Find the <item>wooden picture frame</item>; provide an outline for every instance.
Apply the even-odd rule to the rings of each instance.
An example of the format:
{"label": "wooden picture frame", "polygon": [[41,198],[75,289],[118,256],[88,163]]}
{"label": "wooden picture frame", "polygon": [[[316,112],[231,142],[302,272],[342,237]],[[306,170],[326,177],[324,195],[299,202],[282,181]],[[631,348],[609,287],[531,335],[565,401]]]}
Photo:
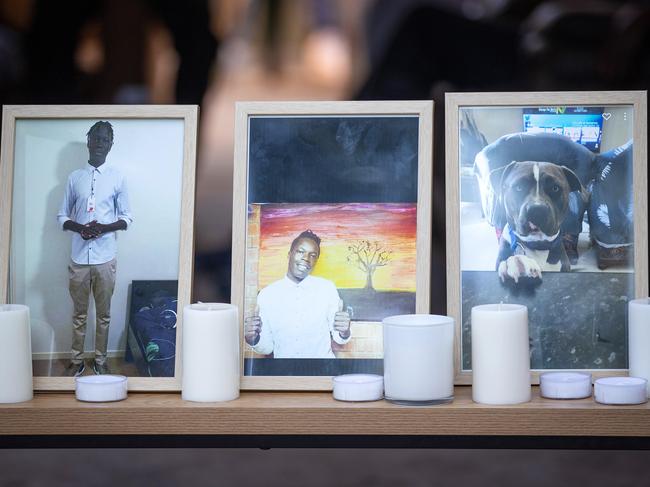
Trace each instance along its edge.
{"label": "wooden picture frame", "polygon": [[[433,101],[396,102],[238,102],[236,110],[233,221],[232,303],[239,307],[242,335],[242,389],[331,390],[331,376],[354,372],[383,373],[380,319],[391,314],[429,313]],[[266,289],[289,279],[288,256],[300,232],[310,229],[322,239],[315,252],[318,263],[309,264],[309,279],[327,287],[327,293],[319,287],[317,303],[307,309],[309,321],[318,315],[319,326],[330,326],[315,339],[327,349],[322,352],[307,347],[306,328],[294,329],[294,345],[277,337],[287,332],[274,327],[276,340],[272,342],[273,357],[255,352],[244,338],[244,319],[257,315],[261,322],[260,341],[265,331],[276,325],[278,308],[263,303],[289,299],[285,288],[276,288],[274,298]],[[339,293],[338,309],[351,318],[351,341],[338,345],[332,320],[335,315],[335,297],[324,311],[323,302]],[[365,262],[382,269],[370,275],[352,267],[363,249],[382,253],[389,261]],[[292,326],[300,327],[306,322],[295,314],[300,305],[293,306]]]}
{"label": "wooden picture frame", "polygon": [[[2,201],[0,219],[0,302],[21,302],[30,305],[34,364],[34,387],[38,390],[74,390],[75,384],[65,364],[70,363],[72,335],[72,302],[67,284],[72,276],[71,243],[74,232],[61,230],[66,216],[62,216],[64,195],[76,195],[69,177],[87,170],[94,182],[96,175],[89,163],[90,129],[97,121],[108,121],[112,127],[103,126],[107,139],[114,134],[105,165],[121,182],[119,188],[128,194],[133,220],[116,238],[117,258],[111,269],[116,277],[112,299],[107,351],[110,372],[127,375],[129,390],[180,390],[182,313],[177,313],[173,366],[173,375],[162,377],[141,377],[129,372],[138,370],[129,361],[127,346],[130,287],[133,280],[172,279],[178,282],[177,311],[190,302],[193,262],[193,232],[198,106],[87,105],[33,106],[3,107],[0,184]],[[94,308],[91,304],[86,328],[85,347],[81,353],[86,365],[85,374],[93,374],[93,352],[87,351],[95,334]],[[108,254],[101,250],[91,257],[92,242],[87,248],[88,264],[100,263]],[[74,212],[95,211],[77,203],[80,197],[72,196]],[[154,339],[148,349],[148,360],[156,360]],[[97,192],[97,213],[91,213],[101,222],[100,196]],[[105,201],[115,200],[116,182],[106,184],[114,193]],[[86,215],[75,214],[83,225]],[[174,326],[167,315],[167,325]]]}
{"label": "wooden picture frame", "polygon": [[[456,321],[456,384],[471,384],[471,360],[470,307],[491,302],[513,302],[529,306],[532,382],[538,384],[540,372],[555,370],[585,370],[595,377],[627,374],[627,300],[648,295],[647,130],[647,94],[643,91],[608,92],[460,93],[446,94],[447,310]],[[529,209],[537,204],[538,215],[530,216]]]}

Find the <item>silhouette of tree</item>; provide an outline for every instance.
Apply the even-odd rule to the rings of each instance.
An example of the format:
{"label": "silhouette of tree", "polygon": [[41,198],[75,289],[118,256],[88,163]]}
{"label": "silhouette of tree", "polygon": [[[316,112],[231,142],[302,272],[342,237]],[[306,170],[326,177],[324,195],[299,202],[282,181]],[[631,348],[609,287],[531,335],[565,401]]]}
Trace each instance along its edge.
{"label": "silhouette of tree", "polygon": [[348,246],[348,251],[347,262],[366,274],[366,283],[364,288],[370,290],[374,290],[372,279],[374,272],[380,267],[386,266],[390,259],[392,251],[386,249],[377,241],[373,242],[362,239],[353,243]]}

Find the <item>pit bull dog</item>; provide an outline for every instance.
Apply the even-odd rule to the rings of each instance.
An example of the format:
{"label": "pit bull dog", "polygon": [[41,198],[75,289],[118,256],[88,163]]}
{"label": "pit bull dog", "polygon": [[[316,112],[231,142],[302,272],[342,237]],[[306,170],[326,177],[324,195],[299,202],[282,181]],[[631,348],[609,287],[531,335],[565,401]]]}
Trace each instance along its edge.
{"label": "pit bull dog", "polygon": [[562,242],[561,227],[567,213],[569,202],[569,194],[573,191],[583,191],[583,186],[575,173],[566,167],[547,162],[525,161],[521,162],[517,161],[490,173],[490,179],[505,209],[507,223],[500,237],[499,250],[496,266],[498,274],[502,282],[511,279],[517,284],[522,277],[541,279],[542,271],[552,270],[566,272],[570,271],[571,265]]}

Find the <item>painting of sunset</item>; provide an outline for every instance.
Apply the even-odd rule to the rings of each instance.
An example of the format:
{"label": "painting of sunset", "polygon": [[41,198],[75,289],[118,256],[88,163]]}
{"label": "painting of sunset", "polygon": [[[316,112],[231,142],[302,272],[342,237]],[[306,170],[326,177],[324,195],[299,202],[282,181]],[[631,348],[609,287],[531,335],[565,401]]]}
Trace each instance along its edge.
{"label": "painting of sunset", "polygon": [[249,292],[256,288],[257,292],[273,282],[283,278],[287,271],[288,255],[292,240],[303,231],[309,229],[321,238],[321,253],[312,274],[334,282],[346,308],[353,314],[353,320],[378,321],[389,315],[415,312],[416,270],[416,219],[417,207],[415,203],[374,203],[292,204],[250,204],[248,215],[248,247],[249,263],[246,280]]}

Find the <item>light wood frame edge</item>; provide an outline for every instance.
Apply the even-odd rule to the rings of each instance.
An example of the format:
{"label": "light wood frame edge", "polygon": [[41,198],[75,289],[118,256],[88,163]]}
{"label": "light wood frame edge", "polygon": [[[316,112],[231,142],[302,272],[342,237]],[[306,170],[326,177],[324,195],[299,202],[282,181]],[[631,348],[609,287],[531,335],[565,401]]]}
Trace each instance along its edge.
{"label": "light wood frame edge", "polygon": [[[132,391],[179,391],[181,386],[182,307],[191,301],[193,266],[195,183],[199,107],[195,105],[8,105],[3,107],[2,132],[2,147],[0,155],[0,185],[2,209],[0,213],[0,302],[6,302],[8,290],[8,273],[13,183],[13,170],[15,151],[15,124],[18,119],[183,119],[184,124],[183,147],[181,208],[181,222],[179,246],[178,306],[175,377],[163,378],[128,377],[128,388]],[[75,390],[74,378],[62,377],[34,377],[34,388],[41,391],[56,390]]]}
{"label": "light wood frame edge", "polygon": [[[249,116],[294,116],[307,115],[314,116],[391,115],[418,116],[418,194],[416,251],[417,255],[416,292],[416,313],[429,313],[430,301],[431,213],[433,126],[433,101],[380,101],[358,102],[343,101],[329,102],[236,102],[233,183],[233,212],[231,302],[238,306],[240,326],[240,345],[243,341],[243,319],[246,235],[247,185],[248,121]],[[241,390],[332,390],[331,377],[323,376],[306,377],[302,376],[241,376]],[[243,371],[244,352],[240,350],[241,362]]]}
{"label": "light wood frame edge", "polygon": [[[634,110],[633,137],[634,179],[633,183],[634,201],[634,244],[635,298],[648,297],[648,244],[647,177],[647,91],[594,91],[590,92],[511,92],[481,93],[447,93],[445,99],[446,149],[445,153],[446,175],[446,189],[447,313],[455,319],[455,347],[454,351],[455,373],[455,385],[471,385],[472,377],[471,372],[461,372],[460,271],[459,181],[458,152],[459,143],[458,132],[458,113],[460,108],[473,106],[494,107],[549,105],[632,105]],[[605,376],[627,375],[627,369],[588,370],[594,379]],[[531,382],[538,385],[540,373],[552,370],[531,370]]]}

